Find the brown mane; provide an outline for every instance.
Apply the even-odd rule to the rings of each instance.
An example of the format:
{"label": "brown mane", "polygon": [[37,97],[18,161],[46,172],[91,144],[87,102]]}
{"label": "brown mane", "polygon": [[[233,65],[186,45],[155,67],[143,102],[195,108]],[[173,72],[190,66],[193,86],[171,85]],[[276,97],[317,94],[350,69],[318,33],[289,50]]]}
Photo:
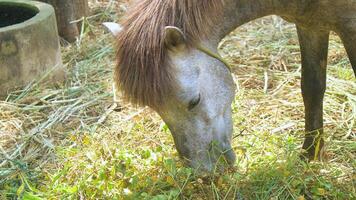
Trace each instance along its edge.
{"label": "brown mane", "polygon": [[166,26],[175,26],[181,29],[187,38],[188,44],[194,44],[210,33],[212,25],[217,16],[221,15],[220,10],[222,8],[224,0],[142,0],[133,6],[131,11],[122,24],[124,29],[119,35],[117,41],[118,45],[117,58],[117,65],[115,71],[115,80],[117,85],[123,93],[126,99],[135,104],[140,105],[147,105],[156,108],[163,102],[163,97],[175,86],[169,68],[166,48],[164,44],[164,31]]}

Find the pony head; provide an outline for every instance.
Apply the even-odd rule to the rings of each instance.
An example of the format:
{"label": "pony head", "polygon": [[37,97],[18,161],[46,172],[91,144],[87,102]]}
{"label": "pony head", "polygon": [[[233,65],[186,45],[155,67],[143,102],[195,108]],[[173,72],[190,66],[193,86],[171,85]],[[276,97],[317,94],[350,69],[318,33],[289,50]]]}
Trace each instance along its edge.
{"label": "pony head", "polygon": [[209,15],[219,10],[222,6],[222,1],[201,0],[203,1],[177,0],[162,1],[158,0],[146,0],[137,4],[121,26],[113,25],[105,25],[115,33],[121,30],[117,37],[118,46],[117,57],[118,61],[115,71],[115,78],[116,84],[127,100],[138,105],[148,106],[157,111],[169,128],[173,136],[178,153],[188,165],[206,171],[212,171],[222,163],[234,164],[235,156],[231,146],[232,130],[231,104],[234,98],[235,86],[229,70],[226,65],[209,44],[202,41],[211,33],[210,27],[214,21]]}
{"label": "pony head", "polygon": [[170,67],[173,72],[174,86],[165,96],[163,102],[156,110],[168,126],[173,136],[176,147],[179,153],[190,166],[210,171],[214,170],[220,164],[224,163],[233,164],[235,161],[235,155],[231,146],[232,129],[231,104],[234,98],[235,93],[235,85],[229,70],[227,66],[217,58],[211,56],[199,48],[189,47],[182,31],[176,27],[165,27],[165,43],[170,63]]}

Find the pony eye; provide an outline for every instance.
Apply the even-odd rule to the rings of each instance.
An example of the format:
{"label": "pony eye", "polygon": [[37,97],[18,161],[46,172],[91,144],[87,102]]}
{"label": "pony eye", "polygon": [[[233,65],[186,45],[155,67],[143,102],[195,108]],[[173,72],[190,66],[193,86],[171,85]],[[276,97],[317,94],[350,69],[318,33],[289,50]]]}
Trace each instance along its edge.
{"label": "pony eye", "polygon": [[192,110],[194,108],[200,103],[201,97],[199,93],[199,97],[190,101],[189,103],[188,110]]}

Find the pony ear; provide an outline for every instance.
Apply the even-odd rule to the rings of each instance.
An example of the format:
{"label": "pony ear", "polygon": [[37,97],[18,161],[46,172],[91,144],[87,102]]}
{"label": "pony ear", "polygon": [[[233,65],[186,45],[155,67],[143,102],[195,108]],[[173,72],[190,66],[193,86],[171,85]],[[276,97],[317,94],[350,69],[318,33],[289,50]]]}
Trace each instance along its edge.
{"label": "pony ear", "polygon": [[122,30],[123,29],[121,25],[117,23],[109,22],[104,22],[103,25],[104,26],[115,36],[117,36]]}
{"label": "pony ear", "polygon": [[166,47],[170,49],[174,49],[186,46],[186,39],[182,30],[176,27],[172,26],[166,26],[165,29],[165,37],[164,39]]}

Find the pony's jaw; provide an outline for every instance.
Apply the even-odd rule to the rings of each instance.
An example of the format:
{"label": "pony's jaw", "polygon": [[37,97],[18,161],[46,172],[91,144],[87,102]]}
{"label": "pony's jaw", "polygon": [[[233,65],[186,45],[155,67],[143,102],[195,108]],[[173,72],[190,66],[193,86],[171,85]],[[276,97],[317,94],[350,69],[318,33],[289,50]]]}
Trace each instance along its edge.
{"label": "pony's jaw", "polygon": [[[234,164],[235,160],[235,155],[231,148],[232,126],[231,104],[234,98],[235,90],[235,85],[229,71],[223,63],[199,51],[192,50],[188,52],[181,52],[175,55],[171,55],[171,60],[175,68],[175,77],[177,81],[177,89],[173,90],[158,112],[169,128],[173,136],[178,152],[190,166],[206,171],[213,171],[221,165],[217,165],[218,161],[222,159],[222,163]],[[192,109],[188,109],[188,104],[190,100],[201,96],[200,104]]]}

